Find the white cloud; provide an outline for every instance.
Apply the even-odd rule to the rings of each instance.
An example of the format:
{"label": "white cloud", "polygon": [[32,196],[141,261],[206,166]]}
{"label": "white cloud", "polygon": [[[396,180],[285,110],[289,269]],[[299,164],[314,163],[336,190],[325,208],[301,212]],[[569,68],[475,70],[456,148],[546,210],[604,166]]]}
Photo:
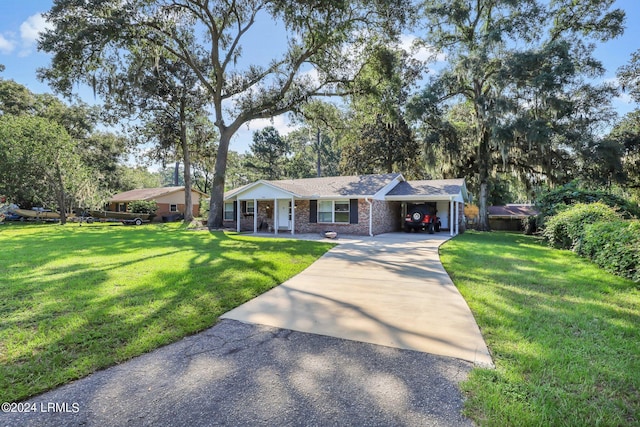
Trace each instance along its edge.
{"label": "white cloud", "polygon": [[446,61],[446,55],[443,53],[438,51],[433,47],[426,44],[414,35],[404,34],[400,38],[400,43],[399,47],[412,55],[416,59],[423,62],[442,62]]}
{"label": "white cloud", "polygon": [[[624,91],[620,91],[618,96],[616,96],[613,100],[623,104],[631,104],[634,102],[632,98],[629,93]],[[605,84],[609,84],[620,88],[621,85],[619,79],[616,77],[610,77],[612,78],[607,78],[601,81]]]}
{"label": "white cloud", "polygon": [[15,43],[12,41],[7,39],[2,35],[0,35],[0,52],[5,54],[9,54],[13,51],[15,47]]}
{"label": "white cloud", "polygon": [[36,43],[41,33],[52,26],[47,22],[42,14],[36,14],[31,16],[25,21],[20,25],[20,32],[22,40],[25,45],[31,45]]}
{"label": "white cloud", "polygon": [[293,131],[296,128],[290,126],[290,122],[285,114],[269,119],[257,119],[252,121],[247,124],[247,129],[253,133],[254,131],[262,129],[266,127],[273,126],[279,133],[282,136],[286,135]]}

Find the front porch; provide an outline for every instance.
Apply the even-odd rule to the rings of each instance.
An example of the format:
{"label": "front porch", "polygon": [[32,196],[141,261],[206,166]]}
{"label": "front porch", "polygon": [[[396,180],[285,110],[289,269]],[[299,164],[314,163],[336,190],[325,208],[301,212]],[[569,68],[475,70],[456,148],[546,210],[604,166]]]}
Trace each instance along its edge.
{"label": "front porch", "polygon": [[250,231],[254,233],[271,233],[276,235],[282,233],[293,235],[295,234],[295,201],[292,197],[291,199],[284,199],[262,200],[257,199],[249,200],[240,200],[236,209],[236,231],[241,232]]}

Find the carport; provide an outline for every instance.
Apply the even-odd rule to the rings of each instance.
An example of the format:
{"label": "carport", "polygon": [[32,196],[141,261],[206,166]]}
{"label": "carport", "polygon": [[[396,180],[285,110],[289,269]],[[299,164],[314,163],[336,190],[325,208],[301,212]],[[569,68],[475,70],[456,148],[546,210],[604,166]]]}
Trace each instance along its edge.
{"label": "carport", "polygon": [[385,197],[385,201],[390,201],[401,202],[401,217],[403,222],[409,208],[413,205],[434,203],[438,215],[442,225],[442,229],[448,230],[451,236],[459,234],[460,223],[464,220],[464,203],[469,201],[469,196],[464,179],[446,179],[444,180],[404,181],[400,183],[389,192]]}

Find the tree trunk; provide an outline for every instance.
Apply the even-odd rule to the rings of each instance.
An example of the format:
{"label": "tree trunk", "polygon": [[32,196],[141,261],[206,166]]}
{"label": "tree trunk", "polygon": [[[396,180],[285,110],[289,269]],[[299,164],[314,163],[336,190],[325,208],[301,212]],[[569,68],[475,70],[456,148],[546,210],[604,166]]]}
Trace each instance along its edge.
{"label": "tree trunk", "polygon": [[319,126],[317,130],[316,143],[316,161],[317,177],[321,177],[322,176],[321,165],[321,134]]}
{"label": "tree trunk", "polygon": [[488,189],[489,169],[488,165],[490,156],[489,147],[490,132],[485,129],[481,134],[481,140],[478,147],[479,179],[480,186],[479,203],[479,213],[477,229],[480,231],[490,231],[488,216],[488,199],[489,193]]}
{"label": "tree trunk", "polygon": [[211,187],[211,193],[207,225],[210,230],[223,228],[224,191],[225,189],[225,177],[230,139],[234,132],[228,128],[222,128],[220,136],[220,141],[218,149],[214,171],[214,175]]}
{"label": "tree trunk", "polygon": [[185,200],[184,223],[189,224],[193,219],[193,209],[192,192],[191,193],[192,186],[191,173],[190,155],[187,138],[185,104],[185,100],[183,96],[180,105],[180,137],[184,167]]}
{"label": "tree trunk", "polygon": [[60,224],[65,226],[66,222],[66,207],[64,191],[64,182],[61,170],[59,164],[56,163],[55,168],[56,173],[55,177],[56,183],[56,189],[54,189],[57,199],[60,217]]}

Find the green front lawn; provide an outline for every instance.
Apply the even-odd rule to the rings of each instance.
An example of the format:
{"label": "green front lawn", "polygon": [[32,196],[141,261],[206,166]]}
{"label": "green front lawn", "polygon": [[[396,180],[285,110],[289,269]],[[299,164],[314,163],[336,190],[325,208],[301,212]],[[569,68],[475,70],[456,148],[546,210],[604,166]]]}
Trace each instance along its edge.
{"label": "green front lawn", "polygon": [[329,249],[330,244],[282,239],[267,239],[203,231],[186,231],[179,224],[134,226],[84,225],[27,225],[7,224],[0,227],[0,402],[19,400],[128,359],[212,326],[220,315],[275,286],[301,271]]}
{"label": "green front lawn", "polygon": [[516,234],[467,232],[441,247],[441,260],[472,310],[494,359],[496,370],[474,369],[463,387],[467,397],[466,413],[480,425],[505,426],[617,426],[640,425],[640,285],[607,273],[571,252],[550,249],[535,238]]}

